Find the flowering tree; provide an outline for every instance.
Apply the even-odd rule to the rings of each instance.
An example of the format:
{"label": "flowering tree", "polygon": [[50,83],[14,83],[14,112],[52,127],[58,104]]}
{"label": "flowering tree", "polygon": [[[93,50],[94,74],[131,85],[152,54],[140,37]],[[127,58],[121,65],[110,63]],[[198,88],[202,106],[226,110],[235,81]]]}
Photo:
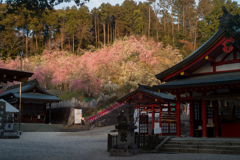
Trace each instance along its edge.
{"label": "flowering tree", "polygon": [[[182,56],[180,55],[178,50],[169,45],[168,44],[165,48],[161,42],[155,42],[153,39],[147,40],[145,36],[140,37],[130,36],[131,37],[126,37],[122,40],[115,41],[113,45],[102,48],[93,52],[86,52],[82,55],[75,55],[64,51],[54,50],[45,50],[41,56],[38,55],[23,59],[23,70],[26,71],[34,72],[32,79],[35,78],[46,88],[51,88],[68,89],[83,93],[88,96],[97,96],[100,92],[100,90],[108,89],[114,86],[116,90],[120,89],[128,93],[133,89],[137,88],[138,84],[149,85],[149,86],[161,83],[155,76],[157,74],[182,60]],[[4,63],[0,60],[0,67],[12,69],[20,70],[20,60],[18,56],[15,60],[9,59]]]}

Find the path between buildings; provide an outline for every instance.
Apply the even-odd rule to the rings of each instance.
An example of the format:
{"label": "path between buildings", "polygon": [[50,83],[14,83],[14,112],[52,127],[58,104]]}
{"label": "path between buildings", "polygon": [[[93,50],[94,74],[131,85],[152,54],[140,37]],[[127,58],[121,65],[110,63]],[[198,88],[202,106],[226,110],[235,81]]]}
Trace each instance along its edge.
{"label": "path between buildings", "polygon": [[107,133],[116,134],[116,132],[109,132],[115,128],[114,126],[108,126],[106,127],[97,127],[92,130],[88,131],[76,132],[23,132],[22,136],[18,139],[0,139],[0,160],[13,160],[11,159],[23,160],[29,159],[30,160],[91,160],[120,160],[124,159],[131,160],[156,160],[154,159],[163,160],[209,160],[239,160],[240,156],[238,155],[229,155],[207,154],[145,154],[137,155],[130,157],[110,157],[107,151]]}

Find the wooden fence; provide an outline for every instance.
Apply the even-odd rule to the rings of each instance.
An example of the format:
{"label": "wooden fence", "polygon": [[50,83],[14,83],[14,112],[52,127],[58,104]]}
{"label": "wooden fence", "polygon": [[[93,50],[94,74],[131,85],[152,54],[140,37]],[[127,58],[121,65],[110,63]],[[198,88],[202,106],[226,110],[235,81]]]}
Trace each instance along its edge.
{"label": "wooden fence", "polygon": [[[155,147],[163,141],[163,139],[158,135],[134,135],[134,141],[137,146],[138,149],[142,149],[144,152],[148,152],[155,149]],[[107,151],[109,152],[111,148],[115,148],[115,147],[117,144],[117,139],[118,135],[112,135],[108,134],[108,142]]]}

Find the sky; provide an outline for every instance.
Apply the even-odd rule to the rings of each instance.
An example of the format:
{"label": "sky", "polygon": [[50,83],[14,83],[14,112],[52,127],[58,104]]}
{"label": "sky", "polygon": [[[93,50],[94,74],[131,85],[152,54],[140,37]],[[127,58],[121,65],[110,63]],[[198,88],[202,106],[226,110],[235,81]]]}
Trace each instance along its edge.
{"label": "sky", "polygon": [[[89,2],[85,4],[89,9],[91,11],[94,7],[98,8],[102,3],[110,3],[111,5],[120,4],[120,5],[125,1],[123,0],[90,0]],[[71,8],[74,4],[75,6],[75,4],[74,0],[73,0],[69,3],[62,3],[54,7],[56,9],[63,9],[61,8],[69,6]],[[145,2],[148,0],[135,0],[135,2]],[[234,0],[232,1],[237,1],[237,2],[240,6],[240,0]],[[198,0],[195,1],[198,3]]]}

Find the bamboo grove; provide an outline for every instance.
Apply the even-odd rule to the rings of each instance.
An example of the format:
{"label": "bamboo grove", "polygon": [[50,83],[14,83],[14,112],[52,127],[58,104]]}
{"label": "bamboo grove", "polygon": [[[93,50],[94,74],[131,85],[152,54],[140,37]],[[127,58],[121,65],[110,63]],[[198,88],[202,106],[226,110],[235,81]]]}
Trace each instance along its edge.
{"label": "bamboo grove", "polygon": [[112,44],[118,39],[128,36],[134,35],[139,37],[144,35],[149,38],[153,38],[157,42],[162,42],[166,46],[169,44],[179,49],[181,54],[185,57],[195,50],[217,31],[219,22],[219,17],[223,14],[222,7],[223,5],[233,14],[239,14],[240,10],[236,2],[229,0],[199,0],[199,4],[192,0],[150,0],[146,2],[136,2],[132,0],[126,0],[120,5],[118,4],[114,6],[108,3],[102,3],[98,8],[94,8],[90,11],[87,6],[83,5],[79,7],[75,6],[57,10],[45,8],[41,11],[28,8],[26,4],[19,5],[13,10],[11,7],[4,3],[0,5],[0,55],[3,60],[11,57],[13,59],[21,53],[25,53],[25,56],[40,55],[46,50],[52,50],[56,49],[64,51],[68,51],[74,54],[83,54],[86,50],[91,51]]}

